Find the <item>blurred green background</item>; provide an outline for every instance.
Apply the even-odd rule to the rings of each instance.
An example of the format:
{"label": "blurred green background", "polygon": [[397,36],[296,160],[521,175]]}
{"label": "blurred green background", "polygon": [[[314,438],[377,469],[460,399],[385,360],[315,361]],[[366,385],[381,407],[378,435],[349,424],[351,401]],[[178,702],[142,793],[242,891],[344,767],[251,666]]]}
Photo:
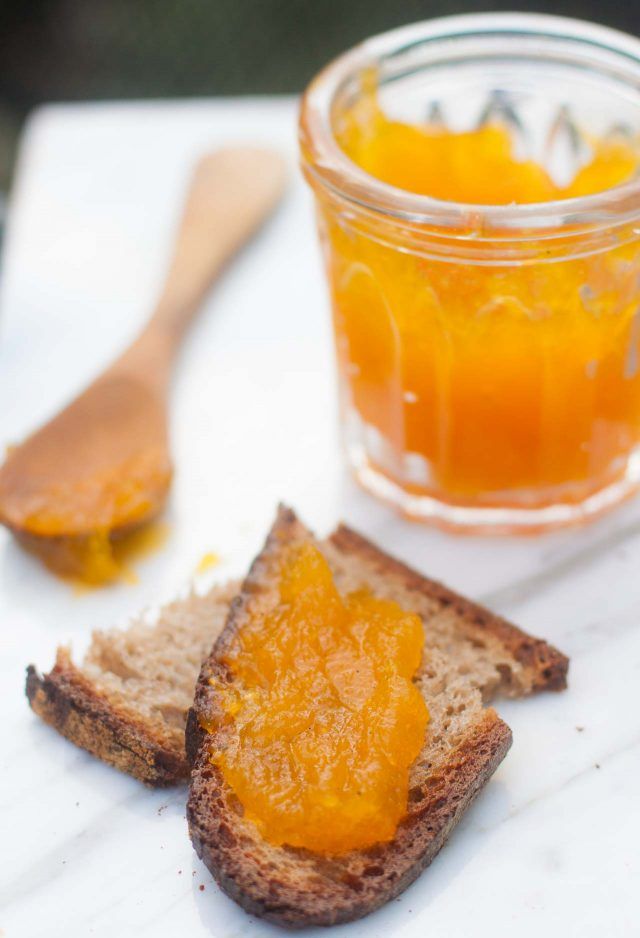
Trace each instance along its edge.
{"label": "blurred green background", "polygon": [[44,101],[65,100],[298,92],[326,60],[368,35],[420,19],[461,12],[520,9],[576,16],[612,25],[636,34],[640,31],[640,3],[636,0],[565,0],[514,4],[512,0],[490,4],[469,0],[313,0],[0,0],[0,190],[9,186],[19,128],[30,110]]}

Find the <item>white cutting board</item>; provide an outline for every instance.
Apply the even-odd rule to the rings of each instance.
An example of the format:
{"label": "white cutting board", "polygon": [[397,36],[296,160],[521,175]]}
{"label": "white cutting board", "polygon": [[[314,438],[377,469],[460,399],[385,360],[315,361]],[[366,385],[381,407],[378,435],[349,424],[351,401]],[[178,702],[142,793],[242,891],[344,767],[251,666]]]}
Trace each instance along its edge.
{"label": "white cutting board", "polygon": [[282,208],[219,284],[188,338],[175,378],[171,430],[177,471],[169,517],[172,535],[164,550],[139,565],[140,584],[76,595],[0,534],[0,602],[2,714],[0,721],[0,937],[7,938],[98,936],[259,936],[280,931],[248,916],[221,894],[190,847],[184,818],[185,790],[151,792],[64,741],[31,714],[23,694],[24,666],[50,667],[56,645],[71,641],[76,652],[84,650],[91,628],[108,626],[185,588],[202,553],[216,551],[223,561],[208,579],[240,573],[259,545],[279,499],[288,501],[322,534],[341,516],[392,552],[556,643],[572,657],[569,692],[498,706],[514,733],[514,748],[432,866],[401,898],[359,923],[333,930],[333,935],[468,938],[472,936],[632,936],[640,933],[640,502],[629,504],[588,530],[523,541],[457,538],[404,522],[354,488],[342,469],[337,442],[333,365],[327,299],[313,227],[311,200],[296,168],[295,103],[291,98],[55,106],[37,112],[25,133],[1,274],[0,339],[0,446],[16,441],[57,410],[134,335],[159,287],[189,168],[203,149],[244,140],[275,146],[290,158],[291,186]]}

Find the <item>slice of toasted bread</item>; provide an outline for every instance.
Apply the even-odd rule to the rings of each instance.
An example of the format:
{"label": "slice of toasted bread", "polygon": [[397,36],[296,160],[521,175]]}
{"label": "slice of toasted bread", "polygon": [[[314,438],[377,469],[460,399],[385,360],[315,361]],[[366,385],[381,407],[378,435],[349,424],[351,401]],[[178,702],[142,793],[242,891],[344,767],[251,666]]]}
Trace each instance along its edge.
{"label": "slice of toasted bread", "polygon": [[284,548],[312,537],[289,509],[281,508],[263,549],[254,562],[238,596],[232,604],[227,623],[201,673],[187,727],[187,753],[193,764],[188,809],[190,834],[196,850],[224,890],[248,911],[285,926],[328,925],[355,919],[369,913],[405,889],[432,860],[471,801],[499,764],[511,744],[511,731],[492,709],[483,708],[483,698],[499,693],[524,694],[545,688],[560,689],[566,685],[567,659],[557,650],[395,561],[349,529],[341,526],[326,542],[319,544],[329,561],[339,588],[345,592],[365,585],[381,598],[393,599],[422,617],[425,628],[425,652],[417,681],[431,713],[424,748],[411,769],[407,814],[391,842],[332,857],[286,846],[273,846],[262,839],[256,826],[243,818],[242,806],[209,758],[217,737],[201,728],[219,712],[218,694],[210,682],[235,680],[220,661],[244,623],[278,604],[278,570]]}
{"label": "slice of toasted bread", "polygon": [[86,658],[80,667],[73,664],[68,648],[58,648],[55,667],[41,678],[32,664],[27,670],[26,692],[32,708],[45,721],[74,743],[106,762],[152,786],[162,787],[186,780],[190,774],[184,747],[184,732],[187,713],[193,701],[194,688],[201,664],[223,626],[231,599],[238,589],[238,583],[215,587],[202,597],[195,594],[171,603],[162,609],[155,624],[148,624],[142,619],[133,622],[128,629],[94,633]]}

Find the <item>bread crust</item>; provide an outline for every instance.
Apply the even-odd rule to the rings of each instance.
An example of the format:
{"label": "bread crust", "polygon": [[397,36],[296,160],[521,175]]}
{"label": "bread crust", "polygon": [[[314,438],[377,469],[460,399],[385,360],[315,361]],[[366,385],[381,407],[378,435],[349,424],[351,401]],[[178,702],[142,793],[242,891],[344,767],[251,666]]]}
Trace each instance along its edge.
{"label": "bread crust", "polygon": [[55,665],[50,673],[41,676],[32,664],[27,669],[26,693],[32,708],[43,720],[72,742],[111,765],[153,787],[164,787],[185,781],[189,775],[189,766],[185,755],[152,734],[144,723],[138,719],[135,713],[117,705],[99,692],[72,662],[67,648],[59,648]]}
{"label": "bread crust", "polygon": [[[194,708],[187,722],[187,752],[194,763],[187,812],[193,846],[223,890],[247,911],[288,927],[338,924],[366,915],[403,891],[433,859],[470,802],[494,772],[511,744],[511,731],[492,709],[483,709],[443,762],[435,766],[418,758],[412,769],[408,810],[392,841],[364,850],[329,857],[292,847],[268,845],[261,837],[256,826],[242,818],[242,808],[217,767],[210,762],[210,750],[215,744],[215,734],[204,733],[202,723],[216,723],[220,704],[210,680],[227,681],[234,679],[220,659],[254,609],[268,602],[274,564],[284,544],[293,544],[310,536],[290,509],[281,508],[263,549],[254,562],[240,592],[231,605],[227,622],[203,668],[197,685]],[[344,550],[375,551],[376,560],[383,560],[390,575],[421,578],[343,527],[334,536],[334,546]]]}
{"label": "bread crust", "polygon": [[192,775],[187,813],[193,846],[224,892],[250,913],[286,927],[325,926],[348,922],[370,913],[405,890],[432,861],[469,805],[499,765],[512,743],[511,731],[492,709],[485,709],[480,722],[437,771],[425,778],[421,787],[413,786],[408,812],[391,842],[333,857],[318,856],[299,849],[271,846],[260,840],[249,824],[243,821],[218,769],[210,764],[206,745],[200,748]]}
{"label": "bread crust", "polygon": [[[27,669],[26,694],[34,712],[69,740],[106,762],[153,787],[162,787],[188,781],[190,768],[184,750],[184,735],[175,723],[175,716],[185,721],[200,661],[222,628],[229,605],[239,586],[237,580],[215,585],[204,595],[191,594],[170,603],[159,611],[158,621],[148,634],[147,645],[166,642],[167,629],[182,628],[195,649],[199,650],[198,662],[193,669],[193,682],[176,713],[166,716],[160,707],[154,716],[141,709],[134,690],[130,690],[126,682],[121,683],[119,694],[100,682],[98,665],[91,668],[91,648],[88,654],[89,668],[74,665],[68,648],[59,647],[54,668],[42,677],[32,664]],[[92,649],[97,639],[106,648],[110,643],[110,634],[137,642],[136,633],[141,621],[134,619],[128,629],[94,634]]]}
{"label": "bread crust", "polygon": [[473,640],[489,634],[498,640],[512,657],[522,665],[521,679],[517,686],[509,686],[510,675],[504,675],[501,692],[518,695],[548,690],[559,691],[566,688],[569,660],[563,653],[545,641],[526,633],[502,617],[456,593],[441,583],[425,577],[401,562],[383,552],[365,538],[345,525],[340,525],[328,540],[341,553],[360,556],[383,578],[393,577],[401,582],[403,586],[435,601],[441,608],[449,608],[456,613],[462,632]]}

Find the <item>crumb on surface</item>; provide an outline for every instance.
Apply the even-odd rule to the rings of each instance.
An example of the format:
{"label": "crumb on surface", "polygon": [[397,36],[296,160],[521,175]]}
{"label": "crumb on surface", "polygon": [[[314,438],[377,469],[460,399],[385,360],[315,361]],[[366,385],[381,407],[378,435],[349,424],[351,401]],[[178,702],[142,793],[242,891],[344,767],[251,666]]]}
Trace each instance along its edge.
{"label": "crumb on surface", "polygon": [[206,890],[205,889],[204,883],[199,885],[199,890],[202,891]]}
{"label": "crumb on surface", "polygon": [[578,725],[574,728],[579,732],[583,732],[585,728],[584,726],[580,726]]}

